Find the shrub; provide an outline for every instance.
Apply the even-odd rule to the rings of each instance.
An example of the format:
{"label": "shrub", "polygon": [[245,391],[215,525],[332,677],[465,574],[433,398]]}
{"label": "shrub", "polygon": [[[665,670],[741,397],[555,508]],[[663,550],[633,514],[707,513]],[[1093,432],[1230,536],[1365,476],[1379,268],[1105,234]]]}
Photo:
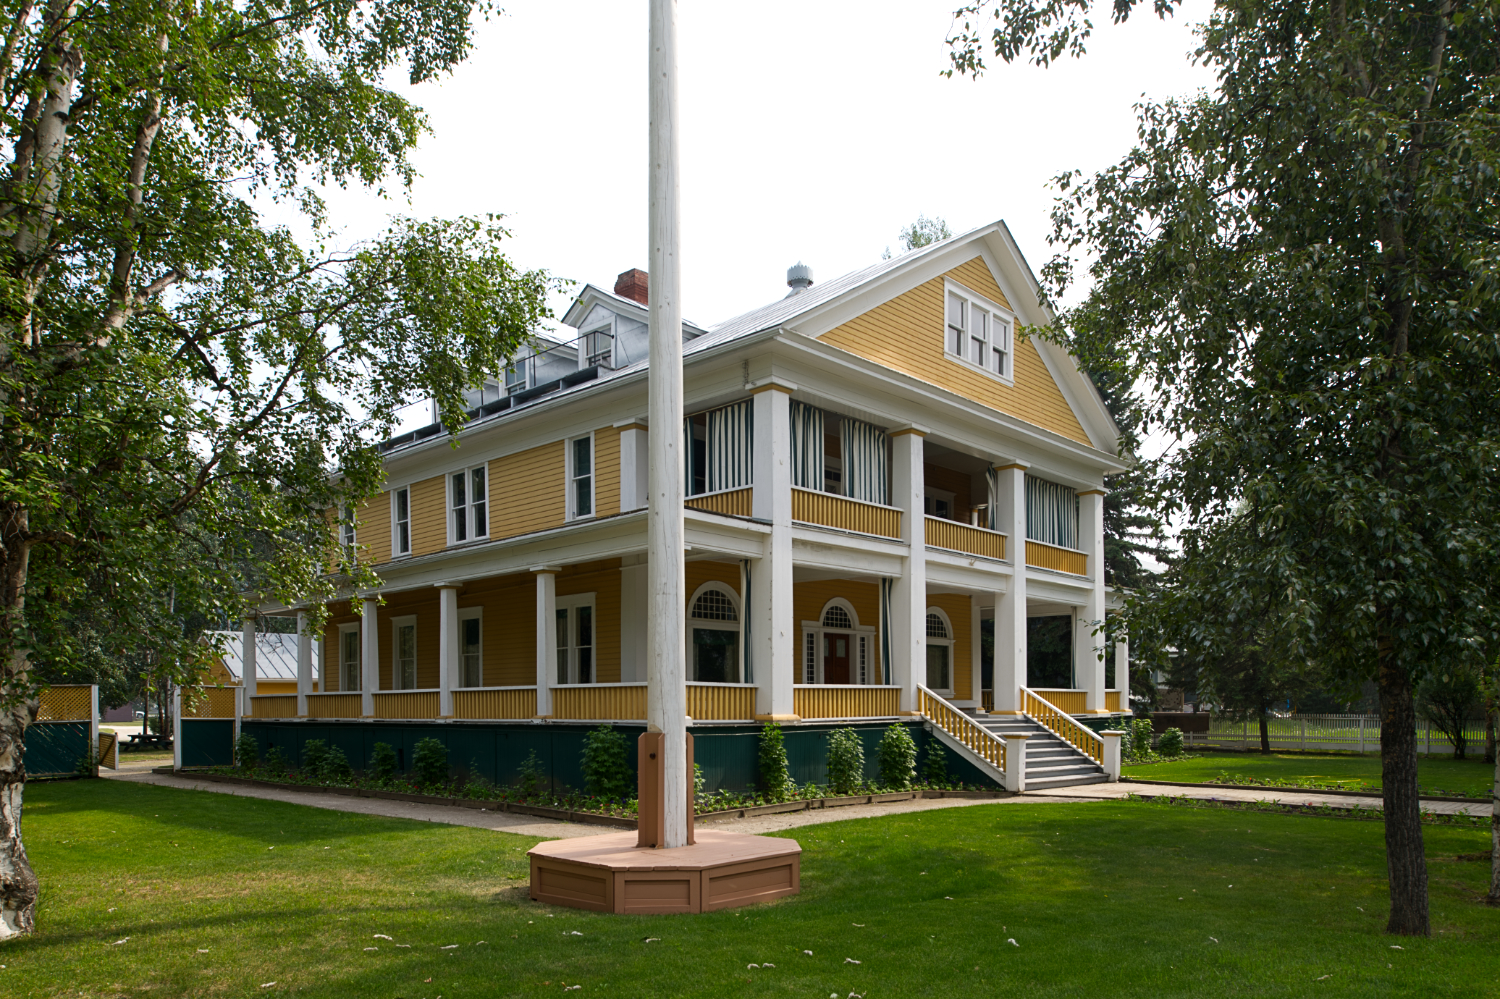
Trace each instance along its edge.
{"label": "shrub", "polygon": [[416,742],[413,753],[413,773],[417,783],[425,787],[441,785],[449,780],[449,768],[447,748],[439,739],[428,737]]}
{"label": "shrub", "polygon": [[780,725],[773,722],[766,722],[759,735],[759,774],[762,791],[770,801],[778,801],[790,797],[795,791],[795,784],[790,776],[783,731]]}
{"label": "shrub", "polygon": [[1165,730],[1160,737],[1158,748],[1162,756],[1175,756],[1182,755],[1184,751],[1184,741],[1183,734],[1179,728],[1172,727]]}
{"label": "shrub", "polygon": [[693,797],[695,801],[704,797],[705,793],[706,782],[701,765],[694,762],[694,792]]}
{"label": "shrub", "polygon": [[320,776],[323,764],[328,752],[327,744],[322,739],[313,739],[305,742],[302,749],[302,760],[300,770],[306,776],[316,779]]}
{"label": "shrub", "polygon": [[829,733],[827,765],[829,787],[837,794],[849,794],[857,790],[864,781],[864,753],[862,741],[854,729],[845,727]]}
{"label": "shrub", "polygon": [[383,784],[387,783],[395,778],[397,767],[397,756],[393,747],[383,742],[377,742],[373,747],[367,774],[371,780]]}
{"label": "shrub", "polygon": [[353,771],[350,763],[342,748],[334,746],[328,749],[323,759],[320,767],[319,776],[323,781],[331,783],[350,783],[353,778]]}
{"label": "shrub", "polygon": [[1129,757],[1134,758],[1142,757],[1150,754],[1153,738],[1153,724],[1149,718],[1137,718],[1132,720],[1129,731],[1130,735]]}
{"label": "shrub", "polygon": [[524,796],[529,798],[540,795],[548,783],[548,776],[545,768],[533,749],[518,768],[517,785]]}
{"label": "shrub", "polygon": [[934,740],[929,742],[922,768],[922,782],[931,786],[940,786],[946,784],[949,780],[949,776],[947,760],[947,751],[941,743]]}
{"label": "shrub", "polygon": [[255,770],[259,761],[259,747],[256,738],[248,733],[242,733],[234,743],[234,758],[236,766],[243,770]]}
{"label": "shrub", "polygon": [[272,746],[268,751],[260,768],[264,774],[271,777],[280,777],[285,776],[289,769],[289,764],[279,746]]}
{"label": "shrub", "polygon": [[897,790],[906,790],[910,788],[916,773],[917,748],[905,725],[895,724],[888,727],[881,739],[877,752],[880,782],[886,788]]}
{"label": "shrub", "polygon": [[582,765],[587,793],[601,798],[626,800],[634,797],[635,777],[629,765],[629,740],[612,726],[605,725],[591,730],[586,738],[582,758]]}

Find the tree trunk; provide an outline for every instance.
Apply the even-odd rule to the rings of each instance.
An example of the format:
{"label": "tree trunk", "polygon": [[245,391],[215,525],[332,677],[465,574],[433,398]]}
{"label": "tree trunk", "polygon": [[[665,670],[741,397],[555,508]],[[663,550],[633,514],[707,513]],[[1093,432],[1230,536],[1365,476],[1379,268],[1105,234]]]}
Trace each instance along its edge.
{"label": "tree trunk", "polygon": [[1386,849],[1391,906],[1387,932],[1406,935],[1430,936],[1427,878],[1418,789],[1414,698],[1410,678],[1393,660],[1388,638],[1381,640],[1379,686],[1381,717],[1381,756]]}
{"label": "tree trunk", "polygon": [[1497,759],[1492,787],[1492,845],[1491,849],[1492,867],[1492,878],[1487,900],[1491,906],[1500,906],[1500,760]]}
{"label": "tree trunk", "polygon": [[24,608],[24,589],[29,560],[28,521],[27,511],[17,504],[8,504],[0,521],[0,557],[3,561],[3,595],[0,599],[0,618],[4,623],[5,690],[28,695],[0,710],[0,940],[33,931],[38,879],[30,864],[21,838],[21,813],[25,778],[24,743],[26,728],[34,714],[36,703],[30,692],[27,649],[14,647]]}
{"label": "tree trunk", "polygon": [[1259,717],[1259,730],[1261,750],[1262,754],[1270,754],[1271,750],[1269,741],[1267,712],[1262,710]]}
{"label": "tree trunk", "polygon": [[1486,745],[1484,763],[1494,764],[1497,762],[1496,745],[1496,713],[1492,711],[1486,713]]}

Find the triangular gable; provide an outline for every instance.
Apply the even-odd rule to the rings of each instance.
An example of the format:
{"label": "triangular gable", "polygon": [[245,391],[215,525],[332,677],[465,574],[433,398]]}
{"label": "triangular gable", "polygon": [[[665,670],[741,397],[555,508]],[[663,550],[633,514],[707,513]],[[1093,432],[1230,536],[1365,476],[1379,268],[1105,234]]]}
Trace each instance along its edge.
{"label": "triangular gable", "polygon": [[946,278],[1016,313],[1020,313],[1008,299],[982,253],[975,253],[970,259],[819,335],[820,340],[1083,444],[1094,445],[1034,342],[1015,343],[1013,384],[1007,384],[957,360],[945,353],[944,291]]}

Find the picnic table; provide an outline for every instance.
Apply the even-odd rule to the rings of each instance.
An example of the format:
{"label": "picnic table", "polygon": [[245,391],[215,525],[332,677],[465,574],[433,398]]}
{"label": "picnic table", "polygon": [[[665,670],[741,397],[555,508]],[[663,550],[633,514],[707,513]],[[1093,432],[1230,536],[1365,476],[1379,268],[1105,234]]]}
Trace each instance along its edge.
{"label": "picnic table", "polygon": [[122,748],[126,750],[171,749],[173,745],[172,737],[158,734],[135,733],[130,735]]}

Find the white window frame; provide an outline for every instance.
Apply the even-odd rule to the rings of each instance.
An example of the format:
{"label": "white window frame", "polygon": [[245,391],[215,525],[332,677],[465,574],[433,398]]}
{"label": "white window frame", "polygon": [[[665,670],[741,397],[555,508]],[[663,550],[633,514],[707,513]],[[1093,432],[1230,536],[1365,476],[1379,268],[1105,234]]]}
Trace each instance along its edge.
{"label": "white window frame", "polygon": [[[925,646],[945,646],[948,650],[949,686],[945,688],[931,688],[935,693],[953,695],[956,689],[955,632],[952,621],[947,613],[940,607],[932,606],[925,609],[923,624]],[[943,622],[948,638],[926,637],[926,619],[927,615],[937,615]],[[926,685],[926,664],[925,659],[922,665],[923,673],[923,684]]]}
{"label": "white window frame", "polygon": [[[1010,310],[945,277],[943,346],[944,358],[985,374],[1006,385],[1014,385],[1015,350],[1014,346],[1015,314]],[[964,314],[956,326],[950,305],[950,296],[956,296],[964,301]],[[976,362],[971,355],[976,343],[982,344],[984,363]],[[997,351],[1003,355],[1004,371],[996,371],[993,365]],[[975,322],[975,308],[988,315],[987,325]]]}
{"label": "white window frame", "polygon": [[[392,532],[391,543],[392,559],[408,557],[412,554],[412,516],[411,493],[409,485],[391,489],[391,514]],[[400,497],[403,493],[406,497],[406,521],[399,520]],[[403,550],[401,543],[401,529],[403,525],[406,529],[406,544]]]}
{"label": "white window frame", "polygon": [[[418,666],[418,643],[417,618],[414,614],[391,618],[392,636],[392,663],[391,690],[412,690],[421,689],[417,686]],[[411,686],[403,686],[402,681],[402,671],[400,637],[402,629],[407,627],[412,628]]]}
{"label": "white window frame", "polygon": [[[596,516],[598,507],[597,482],[598,476],[596,443],[594,431],[586,434],[568,438],[565,445],[566,487],[566,508],[568,521],[590,519]],[[587,439],[590,458],[590,469],[588,473],[588,484],[590,507],[588,511],[580,513],[577,508],[575,482],[582,477],[575,474],[574,446],[578,441]]]}
{"label": "white window frame", "polygon": [[585,647],[578,643],[579,616],[575,611],[582,607],[590,607],[592,627],[591,655],[591,679],[585,682],[592,684],[599,683],[599,622],[595,592],[556,596],[554,603],[554,611],[568,611],[567,644],[559,641],[557,645],[557,663],[558,683],[565,685],[580,684],[579,675],[578,650]]}
{"label": "white window frame", "polygon": [[[458,631],[457,637],[459,668],[458,686],[466,688],[484,686],[484,645],[483,606],[460,608],[457,613]],[[464,643],[463,639],[465,622],[471,620],[478,620],[479,638],[477,656],[478,683],[466,684],[466,670],[468,665],[465,661]]]}
{"label": "white window frame", "polygon": [[[337,654],[338,658],[337,675],[339,679],[339,692],[357,692],[362,690],[362,650],[361,622],[338,625],[339,634]],[[353,646],[355,655],[352,664],[345,657],[345,653],[349,646],[349,641],[344,637],[351,632],[355,635]],[[348,685],[352,665],[352,675],[359,683],[353,686]]]}
{"label": "white window frame", "polygon": [[340,545],[345,561],[352,562],[356,560],[357,532],[356,509],[351,505],[343,505],[341,509],[339,520],[339,533]]}
{"label": "white window frame", "polygon": [[[501,383],[507,397],[531,388],[531,356],[514,357],[511,362],[502,373]],[[511,375],[512,370],[519,373],[519,379],[512,382]]]}
{"label": "white window frame", "polygon": [[[709,581],[702,584],[693,592],[688,601],[685,628],[685,663],[690,674],[693,667],[693,638],[695,629],[700,628],[734,632],[738,635],[736,669],[739,679],[728,682],[743,683],[745,654],[743,629],[744,621],[744,610],[739,596],[730,585],[719,581]],[[718,591],[728,598],[736,614],[736,620],[731,622],[720,620],[695,618],[692,613],[702,595],[709,591]]]}
{"label": "white window frame", "polygon": [[[875,662],[875,626],[862,625],[851,602],[842,597],[833,597],[821,608],[817,621],[802,621],[803,634],[800,669],[801,683],[807,685],[824,685],[825,631],[852,635],[853,645],[850,651],[851,679],[849,686],[880,685]],[[824,626],[829,608],[837,605],[846,612],[851,622],[850,629]]]}
{"label": "white window frame", "polygon": [[[597,363],[601,367],[613,370],[614,366],[615,338],[614,322],[612,318],[610,321],[582,332],[579,338],[579,370],[583,370]],[[608,339],[608,347],[606,352],[592,352],[590,338],[601,335]],[[608,355],[604,361],[596,361],[595,357]]]}
{"label": "white window frame", "polygon": [[[450,471],[445,476],[446,518],[449,546],[488,539],[490,523],[488,500],[489,496],[488,471],[487,462]],[[483,473],[485,485],[485,495],[482,502],[475,502],[472,496],[473,474],[476,470]],[[465,490],[465,503],[460,507],[454,503],[453,478],[462,474]],[[484,510],[484,532],[475,531],[475,509],[482,506]],[[457,518],[460,508],[465,519],[465,538],[458,538]]]}

